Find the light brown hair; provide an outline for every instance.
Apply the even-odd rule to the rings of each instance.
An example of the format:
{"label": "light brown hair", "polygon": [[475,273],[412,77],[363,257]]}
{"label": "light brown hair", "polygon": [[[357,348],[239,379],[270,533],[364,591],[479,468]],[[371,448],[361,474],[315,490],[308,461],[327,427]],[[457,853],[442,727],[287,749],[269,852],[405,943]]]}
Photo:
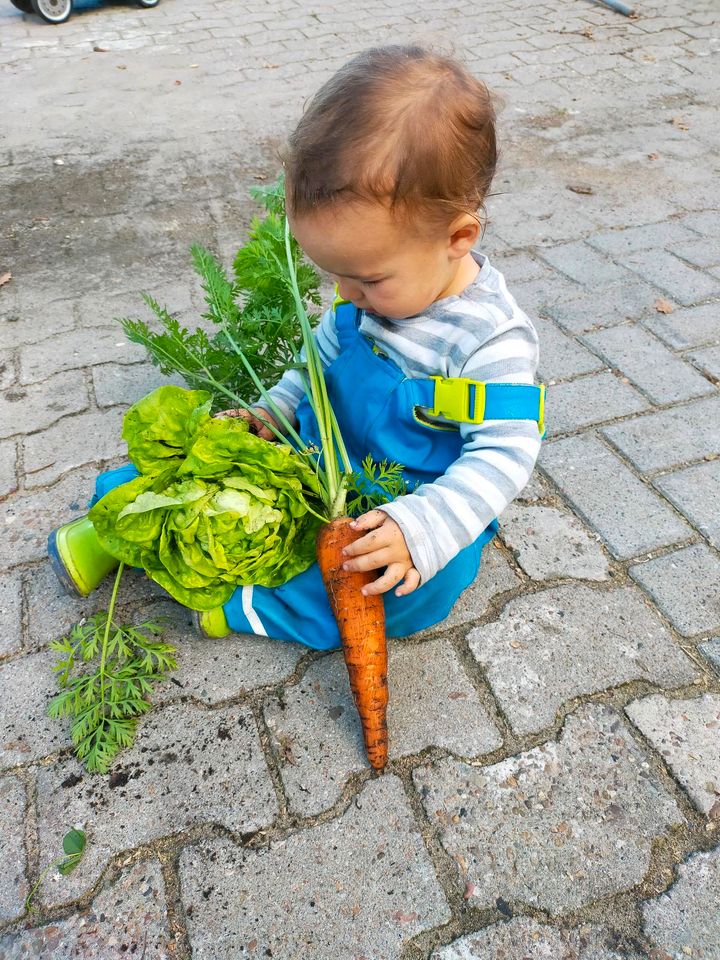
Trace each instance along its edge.
{"label": "light brown hair", "polygon": [[380,200],[401,216],[450,222],[460,211],[476,215],[488,193],[497,162],[494,107],[489,89],[454,59],[414,46],[391,46],[369,49],[356,56],[327,81],[314,96],[289,141],[284,160],[289,211],[300,216],[344,199]]}

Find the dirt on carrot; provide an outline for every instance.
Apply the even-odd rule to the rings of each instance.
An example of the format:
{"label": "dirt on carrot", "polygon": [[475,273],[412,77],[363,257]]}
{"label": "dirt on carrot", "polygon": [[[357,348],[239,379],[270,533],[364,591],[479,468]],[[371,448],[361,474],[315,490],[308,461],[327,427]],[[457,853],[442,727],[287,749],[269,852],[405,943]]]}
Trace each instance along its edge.
{"label": "dirt on carrot", "polygon": [[349,572],[342,569],[344,559],[342,551],[345,546],[363,535],[350,529],[351,517],[340,517],[322,527],[317,538],[317,559],[340,634],[352,692],[361,722],[368,760],[374,769],[381,771],[387,763],[388,749],[387,711],[388,695],[387,672],[387,648],[384,607],[382,596],[363,596],[361,587],[377,578],[377,572]]}

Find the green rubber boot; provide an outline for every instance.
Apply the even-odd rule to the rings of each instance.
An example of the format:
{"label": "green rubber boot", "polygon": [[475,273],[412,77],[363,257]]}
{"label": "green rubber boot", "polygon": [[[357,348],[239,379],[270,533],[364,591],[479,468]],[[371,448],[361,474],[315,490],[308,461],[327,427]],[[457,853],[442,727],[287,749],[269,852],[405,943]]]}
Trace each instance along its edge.
{"label": "green rubber boot", "polygon": [[85,515],[52,531],[48,538],[48,554],[55,572],[65,591],[71,595],[85,597],[98,586],[105,576],[118,566],[118,560],[106,552],[101,545],[92,522]]}
{"label": "green rubber boot", "polygon": [[224,611],[222,607],[218,607],[207,611],[192,611],[192,617],[194,626],[197,633],[202,637],[208,639],[217,639],[226,637],[232,632],[228,624]]}

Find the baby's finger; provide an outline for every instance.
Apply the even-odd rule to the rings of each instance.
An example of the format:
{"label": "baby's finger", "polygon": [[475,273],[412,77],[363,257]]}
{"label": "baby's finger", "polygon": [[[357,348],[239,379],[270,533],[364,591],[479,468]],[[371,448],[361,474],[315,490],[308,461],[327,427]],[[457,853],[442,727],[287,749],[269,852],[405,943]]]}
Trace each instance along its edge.
{"label": "baby's finger", "polygon": [[395,592],[395,596],[404,596],[414,591],[420,585],[420,573],[413,567],[406,572],[404,581]]}
{"label": "baby's finger", "polygon": [[387,514],[380,510],[374,509],[353,520],[350,525],[353,530],[371,530],[383,524],[387,518]]}
{"label": "baby's finger", "polygon": [[391,563],[383,574],[370,584],[368,584],[361,589],[362,594],[366,596],[371,596],[381,594],[390,590],[404,579],[405,572],[405,568],[403,564],[397,563]]}
{"label": "baby's finger", "polygon": [[361,556],[391,545],[392,539],[386,532],[381,529],[372,530],[365,535],[345,546],[342,551],[344,556]]}
{"label": "baby's finger", "polygon": [[214,418],[237,417],[241,417],[246,418],[250,415],[243,409],[232,408],[225,410],[217,412],[219,413],[214,414]]}
{"label": "baby's finger", "polygon": [[344,562],[342,566],[343,570],[355,572],[379,569],[394,562],[391,551],[385,549],[381,549],[373,552],[366,553],[353,559]]}

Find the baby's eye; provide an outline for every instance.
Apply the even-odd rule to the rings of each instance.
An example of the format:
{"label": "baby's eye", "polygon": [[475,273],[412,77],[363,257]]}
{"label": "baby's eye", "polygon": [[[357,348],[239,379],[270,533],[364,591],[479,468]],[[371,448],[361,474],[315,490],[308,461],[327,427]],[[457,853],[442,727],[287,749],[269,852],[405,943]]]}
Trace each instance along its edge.
{"label": "baby's eye", "polygon": [[366,286],[374,286],[382,282],[382,279],[375,279],[377,280],[362,281],[363,285]]}

